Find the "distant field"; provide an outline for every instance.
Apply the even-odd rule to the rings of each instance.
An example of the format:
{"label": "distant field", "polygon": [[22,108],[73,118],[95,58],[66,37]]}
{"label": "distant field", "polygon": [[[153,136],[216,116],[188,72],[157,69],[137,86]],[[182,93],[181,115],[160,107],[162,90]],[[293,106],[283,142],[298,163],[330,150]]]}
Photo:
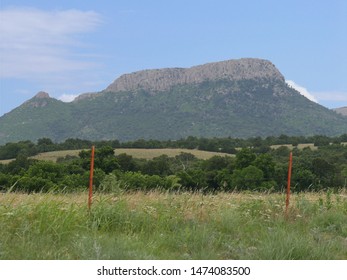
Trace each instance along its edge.
{"label": "distant field", "polygon": [[[311,143],[306,143],[304,144],[298,144],[297,148],[299,149],[310,148],[312,150],[316,150],[319,148],[313,145],[315,144]],[[276,149],[277,149],[283,146],[293,150],[294,146],[290,144],[283,144],[281,145],[272,145],[271,148]]]}
{"label": "distant field", "polygon": [[[133,156],[134,158],[149,159],[163,155],[166,155],[170,157],[174,157],[182,153],[189,153],[194,155],[200,159],[208,159],[215,155],[224,156],[234,156],[229,154],[223,153],[203,151],[198,150],[182,149],[172,149],[166,148],[168,149],[115,149],[115,154],[117,155],[123,153]],[[68,155],[73,156],[77,156],[81,150],[65,150],[63,151],[56,151],[41,153],[37,155],[32,157],[32,158],[40,160],[53,161],[55,162],[59,157],[64,157]],[[13,160],[11,159],[9,160],[0,160],[0,163],[6,164]]]}
{"label": "distant field", "polygon": [[212,152],[196,150],[186,149],[172,149],[166,148],[168,149],[116,149],[115,152],[117,154],[125,153],[134,157],[135,158],[152,159],[152,158],[160,156],[164,154],[170,157],[174,157],[182,153],[188,153],[192,154],[198,158],[201,159],[208,159],[215,155],[224,156],[233,156],[231,155],[226,153]]}
{"label": "distant field", "polygon": [[[149,159],[163,155],[166,155],[170,157],[174,157],[182,153],[189,153],[194,155],[200,159],[208,159],[215,155],[224,156],[234,156],[226,153],[203,151],[199,150],[185,149],[175,149],[171,148],[159,149],[146,149],[126,148],[123,149],[115,149],[115,155],[125,153],[134,157],[134,158]],[[41,160],[45,160],[56,161],[60,157],[65,157],[66,155],[77,156],[81,150],[67,150],[65,151],[57,151],[42,153],[33,157],[33,158]],[[298,147],[300,149],[307,147],[311,148],[313,150],[317,149],[312,142],[308,144],[299,144]],[[276,149],[282,146],[286,146],[291,149],[294,146],[290,145],[273,145],[272,148]]]}
{"label": "distant field", "polygon": [[[163,155],[167,155],[170,157],[174,157],[182,152],[186,153],[190,153],[194,155],[200,159],[208,159],[215,155],[224,156],[235,156],[230,154],[217,152],[211,152],[198,150],[184,149],[173,149],[169,148],[163,149],[137,149],[133,148],[131,149],[115,149],[115,155],[125,153],[134,157],[134,158],[149,159]],[[73,156],[77,156],[81,150],[65,150],[63,151],[57,151],[42,153],[32,157],[32,158],[40,160],[55,161],[60,157],[64,157],[68,155]],[[319,149],[315,147],[313,143],[308,143],[306,144],[299,144],[298,147],[300,149],[309,148],[313,150]],[[293,150],[294,146],[290,144],[285,144],[281,145],[272,145],[271,148],[276,149],[282,146],[288,147],[288,148]],[[8,160],[0,160],[0,163],[7,164],[13,160],[12,158]],[[343,142],[342,145],[347,145],[347,142]]]}
{"label": "distant field", "polygon": [[[134,158],[149,159],[163,155],[166,155],[170,157],[174,157],[182,153],[190,153],[194,155],[200,159],[206,159],[210,158],[215,155],[230,156],[230,154],[204,151],[184,149],[171,149],[115,149],[115,154],[117,155],[125,153],[134,157]],[[33,158],[41,160],[45,160],[56,161],[58,157],[63,157],[67,155],[73,156],[77,156],[81,150],[69,150],[65,151],[60,151],[43,153],[33,157]]]}
{"label": "distant field", "polygon": [[13,160],[14,159],[10,159],[6,160],[0,160],[0,164],[7,164]]}
{"label": "distant field", "polygon": [[37,155],[32,157],[32,158],[40,160],[53,161],[55,162],[58,158],[68,156],[66,155],[73,156],[78,156],[78,155],[81,150],[64,150],[62,151],[55,151],[43,153],[41,153]]}
{"label": "distant field", "polygon": [[0,193],[0,249],[0,259],[16,259],[20,260],[33,259],[93,259],[135,259],[212,259],[297,260],[295,259],[314,260],[347,259],[347,226],[346,222],[347,198],[345,191],[338,193],[309,193],[293,194],[291,198],[290,210],[286,218],[284,214],[285,194],[245,193],[224,193],[205,195],[198,193],[182,193],[140,192],[119,194],[95,194],[91,210],[87,209],[87,192],[71,194],[40,194]]}
{"label": "distant field", "polygon": [[[316,146],[314,146],[314,143],[306,143],[304,144],[298,144],[297,148],[299,149],[310,148],[312,150],[316,150],[319,148]],[[276,149],[282,146],[288,147],[289,149],[293,149],[294,147],[293,145],[289,144],[285,144],[283,145],[272,145],[271,148]],[[347,146],[347,142],[341,142],[341,145]]]}

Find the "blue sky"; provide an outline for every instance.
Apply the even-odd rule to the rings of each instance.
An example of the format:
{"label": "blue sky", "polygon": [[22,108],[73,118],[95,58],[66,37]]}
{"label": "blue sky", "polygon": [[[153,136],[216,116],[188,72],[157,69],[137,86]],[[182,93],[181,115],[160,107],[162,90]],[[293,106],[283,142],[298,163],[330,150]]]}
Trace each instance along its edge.
{"label": "blue sky", "polygon": [[318,0],[281,1],[271,0],[213,0],[209,1],[169,0],[90,1],[86,0],[34,1],[0,0],[0,116],[18,106],[41,90],[47,91],[52,97],[68,101],[78,94],[103,90],[114,80],[122,74],[145,69],[172,67],[188,67],[205,63],[245,57],[254,57],[267,59],[273,62],[292,86],[296,87],[310,98],[329,108],[347,106],[347,1],[343,0],[322,1]]}

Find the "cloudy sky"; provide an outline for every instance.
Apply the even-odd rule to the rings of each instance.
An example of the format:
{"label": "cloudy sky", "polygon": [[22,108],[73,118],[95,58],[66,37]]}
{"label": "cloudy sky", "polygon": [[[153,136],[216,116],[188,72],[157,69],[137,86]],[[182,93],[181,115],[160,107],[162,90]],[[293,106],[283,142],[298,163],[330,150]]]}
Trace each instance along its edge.
{"label": "cloudy sky", "polygon": [[46,91],[53,97],[66,101],[81,93],[99,91],[107,87],[111,82],[122,74],[138,70],[169,67],[188,67],[204,63],[244,57],[254,57],[267,59],[273,62],[286,78],[289,85],[298,89],[310,99],[330,108],[347,106],[347,1],[343,0],[322,1],[318,0],[261,0],[174,0],[102,0],[98,1],[78,0],[61,1],[0,0],[0,116],[18,106],[41,90]]}

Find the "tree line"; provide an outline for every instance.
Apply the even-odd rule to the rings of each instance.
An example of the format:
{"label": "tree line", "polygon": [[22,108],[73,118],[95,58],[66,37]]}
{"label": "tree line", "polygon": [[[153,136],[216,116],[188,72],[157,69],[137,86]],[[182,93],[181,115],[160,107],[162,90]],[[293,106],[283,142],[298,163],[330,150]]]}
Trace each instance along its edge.
{"label": "tree line", "polygon": [[266,138],[254,137],[246,139],[236,138],[200,138],[191,136],[177,140],[148,140],[140,139],[135,141],[121,142],[118,140],[93,141],[80,139],[74,139],[70,138],[60,143],[54,143],[50,138],[44,138],[38,139],[36,143],[28,140],[25,141],[13,142],[0,146],[0,160],[13,159],[19,155],[30,156],[45,152],[66,150],[87,149],[94,145],[98,148],[105,146],[109,146],[113,148],[142,148],[146,149],[163,148],[174,148],[195,149],[205,151],[220,152],[232,154],[236,154],[237,149],[251,147],[257,152],[266,152],[270,150],[270,146],[277,145],[290,145],[297,146],[301,144],[313,143],[315,147],[327,146],[331,144],[336,144],[347,143],[347,133],[337,137],[330,137],[322,135],[317,135],[308,137],[300,136],[293,136],[281,135],[277,137],[271,136]]}
{"label": "tree line", "polygon": [[[133,191],[146,191],[157,189],[172,191],[196,191],[207,192],[252,190],[261,191],[280,191],[285,190],[287,179],[289,148],[284,146],[273,148],[267,145],[282,142],[288,144],[291,137],[279,137],[275,140],[254,138],[245,140],[235,139],[229,139],[240,145],[232,151],[236,155],[224,156],[215,156],[205,160],[199,159],[189,153],[182,153],[174,157],[164,155],[148,160],[135,158],[126,154],[115,154],[114,147],[125,147],[117,141],[96,143],[94,183],[96,190],[106,192]],[[90,150],[86,149],[82,150],[77,157],[73,156],[60,157],[56,162],[41,161],[29,158],[29,149],[25,148],[21,152],[17,152],[16,159],[7,164],[0,164],[0,188],[4,191],[14,190],[28,192],[64,191],[69,192],[86,189],[88,185],[90,164]],[[292,187],[293,191],[316,191],[330,188],[337,190],[347,186],[347,146],[341,142],[346,140],[342,137],[335,138],[317,137],[316,149],[306,148],[300,149],[293,144],[293,164]],[[148,141],[142,140],[126,143],[127,147],[142,147],[153,148],[163,147],[170,142],[181,148],[183,144],[193,148],[201,144],[222,143],[228,139],[208,139],[189,137],[187,139],[176,141]],[[40,139],[36,145],[28,141],[6,144],[0,148],[7,147],[12,144],[20,145],[42,151],[44,146],[47,151],[51,148],[77,149],[84,148],[83,144],[90,148],[91,141],[73,139],[57,145],[48,139]]]}

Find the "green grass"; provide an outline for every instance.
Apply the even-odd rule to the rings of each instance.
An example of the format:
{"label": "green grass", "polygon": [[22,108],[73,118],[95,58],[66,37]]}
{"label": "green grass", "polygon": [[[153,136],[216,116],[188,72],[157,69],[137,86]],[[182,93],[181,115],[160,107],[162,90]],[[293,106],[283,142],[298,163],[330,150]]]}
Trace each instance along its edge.
{"label": "green grass", "polygon": [[345,192],[337,194],[326,193],[293,195],[288,216],[284,216],[284,195],[280,194],[239,193],[208,195],[181,193],[175,194],[154,192],[146,193],[137,193],[116,195],[95,195],[90,213],[87,208],[87,193],[71,194],[33,194],[29,195],[12,193],[0,194],[0,259],[256,259],[347,259],[347,197]]}

